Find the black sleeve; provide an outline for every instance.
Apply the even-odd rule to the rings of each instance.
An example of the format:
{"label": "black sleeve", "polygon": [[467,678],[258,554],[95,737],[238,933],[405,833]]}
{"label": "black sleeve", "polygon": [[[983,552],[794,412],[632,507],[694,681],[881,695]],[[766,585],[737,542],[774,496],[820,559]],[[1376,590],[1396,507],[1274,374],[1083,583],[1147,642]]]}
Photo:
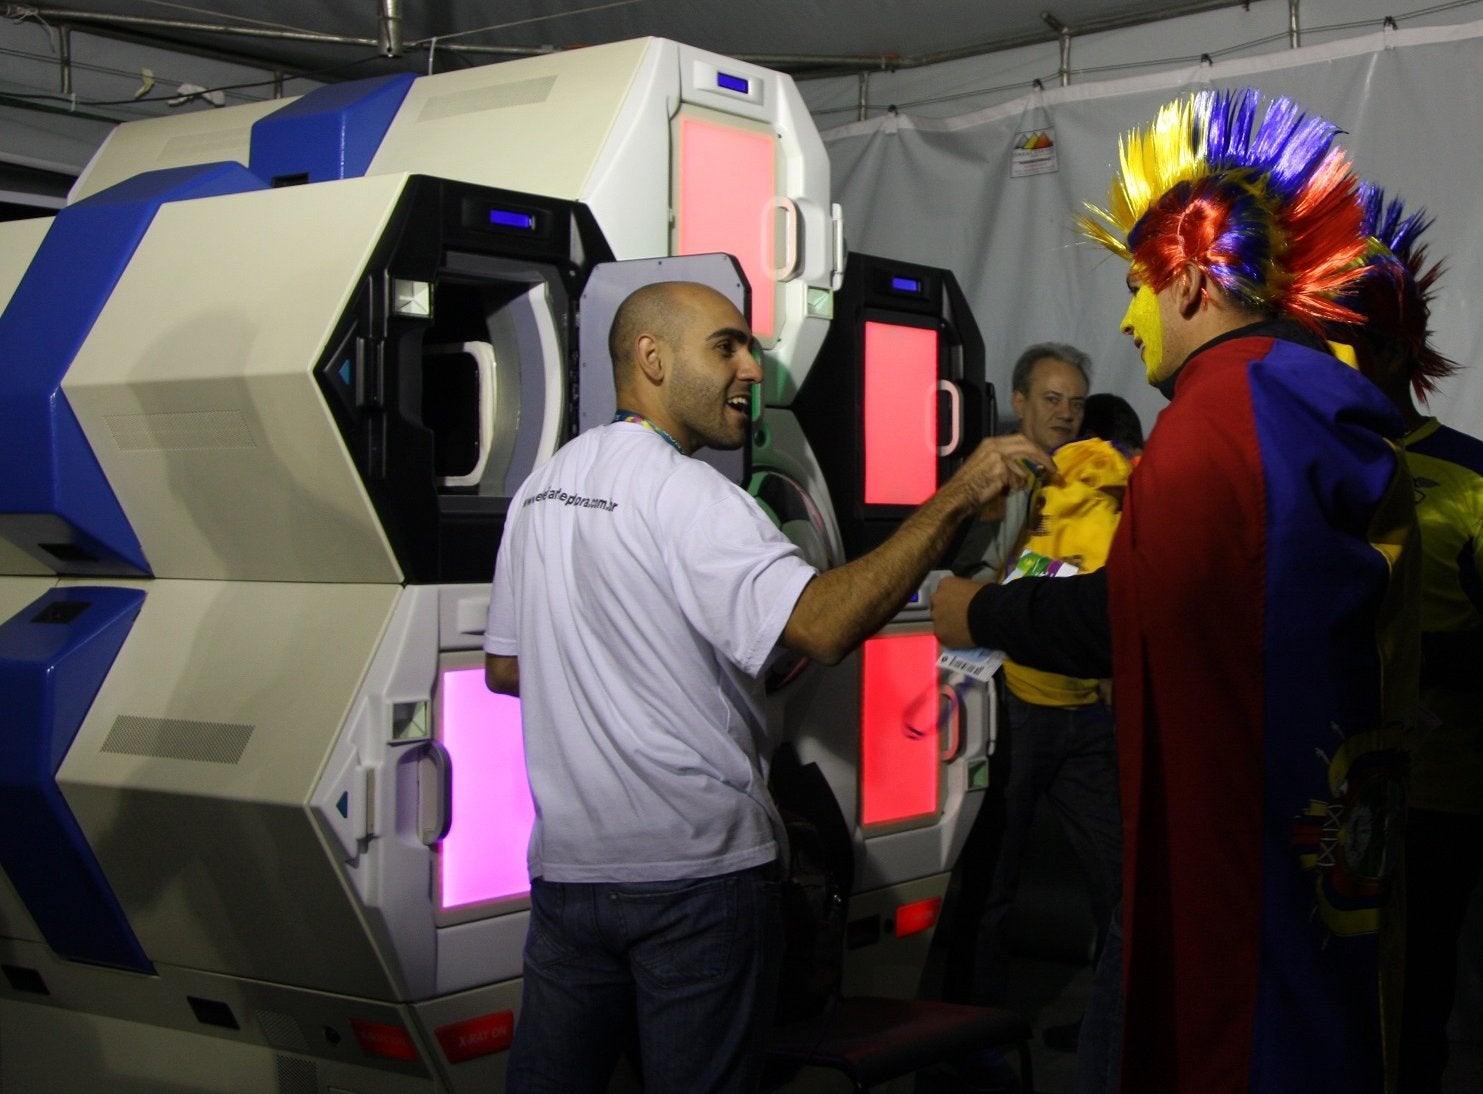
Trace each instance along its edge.
{"label": "black sleeve", "polygon": [[1421,636],[1421,684],[1474,693],[1483,692],[1483,678],[1478,669],[1483,662],[1483,629],[1473,628],[1456,632],[1423,632]]}
{"label": "black sleeve", "polygon": [[1023,578],[1001,585],[989,585],[976,594],[969,606],[969,628],[975,643],[983,647],[1003,650],[1015,661],[1026,666],[1081,678],[1111,677],[1111,639],[1108,609],[1106,570],[1098,570],[1091,573],[1051,578]]}

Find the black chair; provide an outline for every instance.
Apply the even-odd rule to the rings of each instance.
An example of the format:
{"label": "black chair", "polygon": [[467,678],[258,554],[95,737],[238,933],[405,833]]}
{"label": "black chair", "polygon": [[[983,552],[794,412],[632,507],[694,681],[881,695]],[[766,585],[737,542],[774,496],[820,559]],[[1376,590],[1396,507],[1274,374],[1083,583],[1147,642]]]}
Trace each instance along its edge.
{"label": "black chair", "polygon": [[939,1064],[960,1061],[976,1051],[1013,1045],[1018,1051],[1020,1091],[1033,1094],[1034,1088],[1030,1048],[1031,1026],[1017,1013],[997,1008],[915,999],[862,996],[839,998],[823,1013],[773,1030],[766,1050],[770,1063],[835,1069],[847,1076],[861,1094],[876,1085]]}

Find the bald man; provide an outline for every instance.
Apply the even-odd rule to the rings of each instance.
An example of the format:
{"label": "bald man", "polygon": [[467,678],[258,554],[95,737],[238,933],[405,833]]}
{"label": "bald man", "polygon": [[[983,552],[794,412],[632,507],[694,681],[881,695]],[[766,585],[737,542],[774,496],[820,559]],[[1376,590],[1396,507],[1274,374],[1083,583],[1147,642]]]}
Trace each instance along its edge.
{"label": "bald man", "polygon": [[763,378],[747,322],[724,296],[702,285],[669,281],[640,288],[619,307],[608,339],[619,408],[611,424],[584,432],[529,477],[514,498],[496,566],[484,649],[489,688],[521,697],[528,771],[537,812],[528,855],[533,888],[521,1011],[507,1072],[510,1091],[602,1091],[622,1048],[635,1042],[648,1093],[755,1090],[773,1003],[781,943],[776,883],[781,823],[766,788],[766,729],[759,677],[781,646],[833,665],[900,609],[966,519],[1026,477],[1021,459],[1052,466],[1048,455],[1018,436],[985,443],[885,544],[853,563],[818,574],[739,487],[690,454],[702,446],[733,450],[749,440],[751,387]]}

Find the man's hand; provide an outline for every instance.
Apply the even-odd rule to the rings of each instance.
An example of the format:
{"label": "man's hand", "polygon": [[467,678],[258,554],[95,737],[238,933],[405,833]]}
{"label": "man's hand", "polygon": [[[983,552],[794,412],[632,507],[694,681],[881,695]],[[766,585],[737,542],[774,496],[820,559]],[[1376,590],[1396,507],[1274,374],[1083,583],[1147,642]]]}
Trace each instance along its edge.
{"label": "man's hand", "polygon": [[968,612],[969,604],[985,583],[953,576],[942,577],[931,600],[931,612],[935,634],[941,644],[949,648],[968,648],[976,645],[969,631]]}
{"label": "man's hand", "polygon": [[[1055,466],[1047,454],[1018,434],[983,441],[947,483],[902,522],[887,540],[862,557],[815,576],[800,594],[781,636],[782,645],[827,665],[837,662],[893,617],[932,565],[944,555],[956,530],[989,500],[1029,482],[1037,466],[1053,473]],[[962,630],[966,635],[966,608]]]}
{"label": "man's hand", "polygon": [[1028,486],[1037,474],[1054,475],[1057,467],[1049,455],[1021,434],[1015,433],[984,439],[944,487],[945,490],[968,491],[973,507],[977,509],[1015,490]]}

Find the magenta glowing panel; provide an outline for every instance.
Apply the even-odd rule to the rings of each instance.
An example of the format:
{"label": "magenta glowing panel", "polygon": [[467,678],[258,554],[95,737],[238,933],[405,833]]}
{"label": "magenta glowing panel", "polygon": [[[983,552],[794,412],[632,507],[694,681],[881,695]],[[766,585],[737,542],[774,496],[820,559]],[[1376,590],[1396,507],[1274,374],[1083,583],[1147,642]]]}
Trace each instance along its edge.
{"label": "magenta glowing panel", "polygon": [[738,260],[751,288],[751,327],[757,338],[768,339],[775,335],[775,199],[778,193],[775,175],[775,141],[769,134],[686,116],[679,120],[677,227],[677,254],[729,253]]}
{"label": "magenta glowing panel", "polygon": [[483,665],[442,670],[438,737],[452,758],[452,824],[439,849],[440,906],[444,909],[528,894],[527,849],[535,812],[526,776],[519,699],[487,690]]}
{"label": "magenta glowing panel", "polygon": [[865,825],[890,823],[934,815],[939,811],[940,745],[938,730],[941,698],[938,667],[938,644],[933,633],[878,635],[866,641],[862,649],[861,754],[860,822]]}
{"label": "magenta glowing panel", "polygon": [[938,332],[933,329],[872,321],[864,322],[863,402],[864,474],[863,502],[868,505],[918,505],[930,497],[937,487]]}

